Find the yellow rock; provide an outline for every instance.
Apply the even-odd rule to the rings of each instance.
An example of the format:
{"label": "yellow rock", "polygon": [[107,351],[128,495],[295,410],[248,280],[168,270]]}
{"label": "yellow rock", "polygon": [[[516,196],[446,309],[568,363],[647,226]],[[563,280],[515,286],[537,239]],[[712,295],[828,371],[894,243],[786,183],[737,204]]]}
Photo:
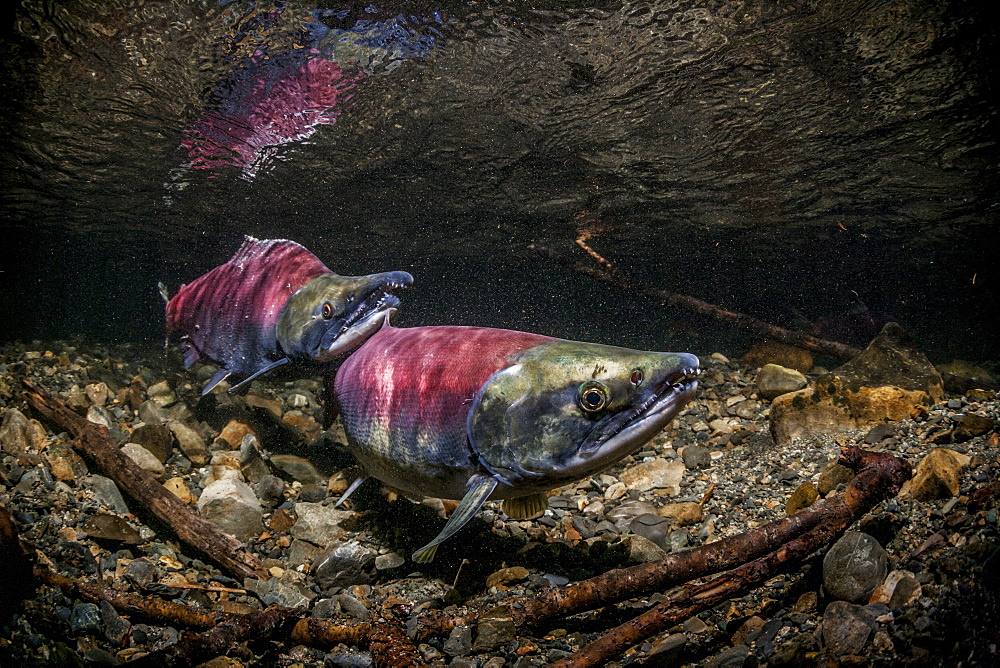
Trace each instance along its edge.
{"label": "yellow rock", "polygon": [[913,478],[905,484],[900,492],[900,496],[910,496],[919,501],[929,501],[956,496],[959,491],[959,471],[970,463],[971,457],[946,448],[934,448],[917,465]]}

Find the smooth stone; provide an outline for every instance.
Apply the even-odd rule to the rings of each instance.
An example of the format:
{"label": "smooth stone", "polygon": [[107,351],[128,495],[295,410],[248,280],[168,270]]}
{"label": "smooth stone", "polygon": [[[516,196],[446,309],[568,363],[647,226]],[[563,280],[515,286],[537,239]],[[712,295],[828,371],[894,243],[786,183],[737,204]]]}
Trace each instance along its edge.
{"label": "smooth stone", "polygon": [[352,618],[362,620],[366,620],[370,619],[370,612],[364,604],[356,598],[348,594],[344,593],[338,596],[337,600],[343,613]]}
{"label": "smooth stone", "polygon": [[319,484],[325,481],[323,476],[319,474],[314,465],[307,459],[298,456],[286,454],[276,454],[271,456],[271,460],[272,464],[296,480],[304,484]]}
{"label": "smooth stone", "polygon": [[526,568],[519,566],[515,566],[496,571],[486,578],[485,585],[487,589],[493,587],[500,586],[504,586],[525,580],[529,577],[530,573]]}
{"label": "smooth stone", "polygon": [[642,491],[648,491],[652,489],[665,489],[669,495],[676,496],[680,491],[679,485],[685,473],[685,465],[679,461],[667,461],[663,459],[655,459],[651,461],[639,463],[625,470],[620,477],[621,481],[631,489]]}
{"label": "smooth stone", "polygon": [[823,469],[817,480],[817,489],[820,495],[825,496],[842,484],[846,484],[854,479],[855,473],[851,469],[836,462],[832,462]]}
{"label": "smooth stone", "polygon": [[757,668],[759,662],[757,658],[746,645],[738,645],[738,646],[727,648],[705,663],[706,668]]}
{"label": "smooth stone", "polygon": [[834,656],[855,655],[860,654],[867,644],[875,629],[874,615],[863,607],[844,601],[833,601],[827,607],[823,614],[822,623],[822,637],[827,651]]}
{"label": "smooth stone", "polygon": [[875,538],[865,533],[856,531],[848,531],[829,550],[823,560],[822,572],[824,589],[828,595],[834,598],[855,603],[866,603],[874,589],[884,582],[887,574],[888,557],[885,551]]}
{"label": "smooth stone", "polygon": [[248,540],[257,536],[263,531],[262,508],[253,491],[246,483],[233,479],[216,480],[206,486],[198,499],[197,506],[203,517],[221,529],[241,540]]}
{"label": "smooth stone", "polygon": [[143,542],[138,531],[129,525],[127,521],[120,516],[100,513],[88,517],[81,527],[91,538],[123,542],[130,544],[139,544]]}
{"label": "smooth stone", "polygon": [[165,469],[163,463],[152,453],[142,446],[135,443],[126,443],[120,450],[134,461],[138,466],[156,478],[161,479],[165,473]]}
{"label": "smooth stone", "polygon": [[683,448],[681,454],[681,458],[686,468],[690,470],[705,468],[711,466],[712,462],[711,455],[708,449],[697,445],[690,445]]}
{"label": "smooth stone", "polygon": [[792,515],[801,510],[810,506],[819,499],[820,494],[815,485],[810,482],[805,482],[797,487],[786,502],[785,509],[786,515]]}
{"label": "smooth stone", "polygon": [[798,370],[771,363],[768,363],[761,367],[756,375],[755,382],[761,397],[770,400],[786,393],[800,390],[808,384],[807,378]]}
{"label": "smooth stone", "polygon": [[266,504],[273,507],[283,500],[286,486],[284,481],[276,476],[268,474],[262,477],[255,485],[255,491],[259,499]]}

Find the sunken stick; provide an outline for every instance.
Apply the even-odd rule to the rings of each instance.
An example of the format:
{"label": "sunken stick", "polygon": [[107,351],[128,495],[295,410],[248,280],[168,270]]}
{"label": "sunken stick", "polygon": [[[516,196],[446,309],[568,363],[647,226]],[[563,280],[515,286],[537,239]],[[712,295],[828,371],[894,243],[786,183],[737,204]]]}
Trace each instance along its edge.
{"label": "sunken stick", "polygon": [[807,532],[789,541],[763,557],[746,563],[715,579],[700,585],[687,585],[669,599],[612,630],[574,655],[553,664],[562,668],[600,666],[642,640],[671,627],[683,620],[736,596],[778,575],[798,568],[809,555],[832,542],[879,502],[895,495],[912,474],[910,464],[889,454],[864,451],[855,445],[843,451],[840,463],[850,468],[861,469],[857,476],[842,493],[828,499],[823,508],[822,521]]}
{"label": "sunken stick", "polygon": [[755,333],[776,341],[837,359],[847,361],[857,356],[862,351],[848,345],[785,329],[741,313],[729,311],[697,298],[661,289],[635,285],[613,268],[586,265],[543,245],[531,244],[527,248],[576,272],[631,292],[639,293],[662,304],[680,308],[715,320],[736,328]]}
{"label": "sunken stick", "polygon": [[174,531],[179,539],[205,556],[228,574],[241,580],[247,578],[266,579],[270,577],[260,560],[248,551],[242,542],[222,531],[193,511],[175,495],[166,489],[118,448],[110,438],[105,427],[93,423],[76,413],[63,402],[28,380],[24,380],[26,398],[33,408],[46,418],[74,436],[72,446],[94,462],[103,473],[116,482],[122,491]]}

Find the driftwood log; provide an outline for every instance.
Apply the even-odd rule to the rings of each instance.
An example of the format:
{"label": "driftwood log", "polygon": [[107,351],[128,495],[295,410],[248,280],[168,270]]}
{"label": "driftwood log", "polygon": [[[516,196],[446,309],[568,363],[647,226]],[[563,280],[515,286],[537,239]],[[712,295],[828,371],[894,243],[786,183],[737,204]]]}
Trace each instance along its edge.
{"label": "driftwood log", "polygon": [[662,304],[684,309],[735,328],[758,334],[773,340],[837,359],[846,361],[855,358],[861,351],[851,346],[817,337],[801,332],[785,329],[747,315],[727,310],[700,299],[662,289],[637,285],[628,279],[609,262],[597,255],[599,266],[587,265],[541,244],[530,244],[528,249],[569,268],[578,273],[633,293],[638,293]]}
{"label": "driftwood log", "polygon": [[856,470],[858,474],[842,493],[827,499],[819,510],[820,521],[813,528],[758,559],[746,563],[719,577],[701,585],[689,585],[666,601],[612,630],[598,640],[574,655],[554,664],[563,668],[600,666],[635,644],[700,612],[739,595],[779,574],[795,570],[811,554],[832,542],[879,502],[896,494],[912,474],[909,463],[889,454],[868,452],[854,446],[843,451],[840,463]]}
{"label": "driftwood log", "polygon": [[246,549],[245,545],[232,536],[220,530],[203,518],[167,489],[120,450],[109,436],[106,428],[91,422],[70,409],[66,404],[30,381],[24,380],[26,400],[39,414],[73,436],[71,445],[94,464],[136,503],[172,529],[179,539],[217,565],[226,573],[241,580],[248,577],[263,579],[270,577],[260,560]]}

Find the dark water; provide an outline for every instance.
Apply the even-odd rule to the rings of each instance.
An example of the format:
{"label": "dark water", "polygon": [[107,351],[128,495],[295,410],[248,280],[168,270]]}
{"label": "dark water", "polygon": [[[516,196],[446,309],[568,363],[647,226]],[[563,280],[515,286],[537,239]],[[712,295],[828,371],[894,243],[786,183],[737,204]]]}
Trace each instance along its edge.
{"label": "dark water", "polygon": [[174,288],[229,258],[245,235],[294,238],[342,274],[405,269],[417,278],[405,297],[398,324],[484,324],[638,347],[739,353],[748,340],[713,323],[588,280],[526,250],[535,241],[587,261],[573,241],[589,223],[588,244],[639,284],[667,288],[789,327],[852,311],[861,302],[880,318],[899,320],[935,359],[1000,360],[996,326],[1000,208],[996,28],[976,2],[695,2],[278,4],[157,2],[59,3],[28,1],[3,15],[2,259],[0,342],[81,336],[104,341],[156,341],[164,335],[157,280]]}

